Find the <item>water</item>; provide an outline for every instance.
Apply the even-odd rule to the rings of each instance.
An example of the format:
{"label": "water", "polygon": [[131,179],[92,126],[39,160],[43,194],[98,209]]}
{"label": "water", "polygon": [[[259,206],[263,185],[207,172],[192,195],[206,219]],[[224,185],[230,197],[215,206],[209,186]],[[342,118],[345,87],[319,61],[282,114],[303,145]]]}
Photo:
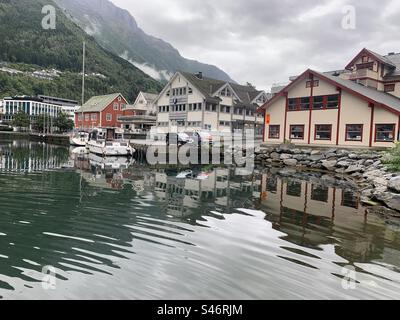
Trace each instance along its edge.
{"label": "water", "polygon": [[100,159],[74,155],[66,148],[21,141],[0,143],[0,296],[5,299],[299,299],[363,299],[400,298],[400,230],[377,217],[366,214],[351,183],[313,174],[302,176],[292,173],[249,172],[239,169],[213,168],[196,168],[190,173],[184,169],[152,168],[122,160],[112,169]]}

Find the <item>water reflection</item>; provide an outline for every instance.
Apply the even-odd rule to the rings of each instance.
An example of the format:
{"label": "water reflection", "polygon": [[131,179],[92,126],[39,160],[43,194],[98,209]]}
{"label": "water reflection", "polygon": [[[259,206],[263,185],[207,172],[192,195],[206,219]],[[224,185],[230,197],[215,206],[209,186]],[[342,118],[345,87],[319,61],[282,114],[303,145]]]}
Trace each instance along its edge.
{"label": "water reflection", "polygon": [[[280,172],[248,172],[244,169],[202,167],[190,168],[148,167],[123,159],[109,159],[86,154],[80,150],[23,142],[12,142],[1,145],[0,198],[0,293],[3,297],[48,298],[178,298],[239,298],[365,298],[394,297],[399,295],[400,242],[399,231],[388,226],[378,218],[366,215],[351,182],[326,176]],[[341,285],[341,268],[344,264],[357,267],[359,279],[375,286],[361,285],[353,292],[344,291]],[[57,290],[50,292],[41,289],[42,268],[47,265],[55,266],[59,280]]]}

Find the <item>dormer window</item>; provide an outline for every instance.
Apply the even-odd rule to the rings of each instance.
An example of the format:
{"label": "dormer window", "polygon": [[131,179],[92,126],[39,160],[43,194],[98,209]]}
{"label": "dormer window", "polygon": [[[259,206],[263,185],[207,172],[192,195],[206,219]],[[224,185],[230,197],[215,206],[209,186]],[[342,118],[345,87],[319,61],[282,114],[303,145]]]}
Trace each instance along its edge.
{"label": "dormer window", "polygon": [[367,63],[369,59],[368,56],[363,56],[362,59],[362,63]]}

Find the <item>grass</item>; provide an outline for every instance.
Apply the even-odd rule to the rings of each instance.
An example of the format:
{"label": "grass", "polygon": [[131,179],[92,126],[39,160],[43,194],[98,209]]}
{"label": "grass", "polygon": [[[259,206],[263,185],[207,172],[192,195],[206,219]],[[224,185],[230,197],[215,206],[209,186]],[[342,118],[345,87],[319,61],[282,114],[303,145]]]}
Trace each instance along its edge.
{"label": "grass", "polygon": [[382,162],[392,171],[400,171],[400,142],[397,142],[395,146],[387,152],[385,154],[383,158],[382,157]]}

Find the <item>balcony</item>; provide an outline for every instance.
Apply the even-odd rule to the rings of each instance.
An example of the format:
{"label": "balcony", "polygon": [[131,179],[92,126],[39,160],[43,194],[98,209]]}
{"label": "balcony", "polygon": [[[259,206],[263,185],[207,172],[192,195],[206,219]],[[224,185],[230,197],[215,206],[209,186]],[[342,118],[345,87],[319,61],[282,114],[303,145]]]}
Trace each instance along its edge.
{"label": "balcony", "polygon": [[169,115],[170,120],[185,120],[186,122],[187,118],[187,114],[186,111],[180,111],[178,112],[170,112]]}
{"label": "balcony", "polygon": [[367,78],[378,79],[379,77],[378,72],[368,69],[358,69],[357,71],[353,72],[350,76],[350,80],[354,80],[362,78]]}

